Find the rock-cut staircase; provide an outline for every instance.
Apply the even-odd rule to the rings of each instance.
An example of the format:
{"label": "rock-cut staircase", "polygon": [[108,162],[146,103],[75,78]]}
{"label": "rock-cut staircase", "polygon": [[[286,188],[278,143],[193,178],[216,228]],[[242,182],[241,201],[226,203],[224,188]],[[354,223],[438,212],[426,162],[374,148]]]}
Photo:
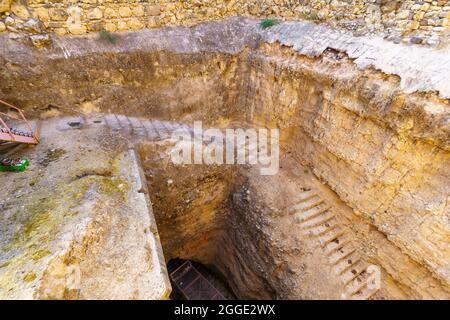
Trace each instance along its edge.
{"label": "rock-cut staircase", "polygon": [[293,216],[295,220],[299,225],[302,233],[309,236],[313,237],[318,243],[327,257],[330,265],[339,277],[345,287],[343,298],[362,300],[368,299],[376,293],[377,289],[372,288],[370,281],[370,274],[368,271],[369,264],[362,260],[349,237],[345,227],[340,223],[333,210],[317,192],[313,190],[304,190],[299,194],[294,203],[289,209],[289,213]]}
{"label": "rock-cut staircase", "polygon": [[103,119],[108,127],[114,131],[119,131],[145,139],[152,140],[160,140],[170,138],[173,131],[183,128],[184,129],[189,130],[188,126],[180,123],[174,122],[156,120],[152,120],[133,117],[129,117],[124,115],[108,114]]}

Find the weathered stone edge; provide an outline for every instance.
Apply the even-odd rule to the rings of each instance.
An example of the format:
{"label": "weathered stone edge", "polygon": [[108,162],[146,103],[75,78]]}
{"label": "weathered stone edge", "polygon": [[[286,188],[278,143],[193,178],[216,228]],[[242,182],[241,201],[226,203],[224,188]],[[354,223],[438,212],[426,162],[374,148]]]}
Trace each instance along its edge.
{"label": "weathered stone edge", "polygon": [[142,168],[140,157],[136,151],[132,148],[128,150],[128,154],[130,159],[130,166],[136,174],[137,181],[137,188],[136,192],[141,194],[145,201],[146,205],[148,209],[148,213],[150,220],[151,236],[155,239],[157,257],[159,264],[159,271],[163,279],[164,283],[165,290],[160,299],[164,300],[168,299],[170,295],[172,290],[162,247],[160,240],[156,222],[153,212],[152,208],[152,204],[149,195],[148,189],[144,172]]}

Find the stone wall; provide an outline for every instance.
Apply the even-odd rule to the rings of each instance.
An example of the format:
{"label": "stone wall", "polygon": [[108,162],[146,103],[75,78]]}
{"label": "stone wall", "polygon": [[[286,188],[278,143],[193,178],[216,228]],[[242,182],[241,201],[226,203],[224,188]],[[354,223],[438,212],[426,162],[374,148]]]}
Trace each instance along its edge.
{"label": "stone wall", "polygon": [[448,22],[450,18],[450,2],[446,0],[409,0],[405,1],[393,0],[330,0],[326,1],[312,0],[295,1],[291,0],[252,0],[244,2],[233,0],[209,0],[205,1],[159,0],[0,0],[0,31],[39,33],[51,32],[62,35],[68,34],[77,35],[93,32],[105,31],[112,32],[159,27],[168,25],[193,24],[209,20],[214,20],[237,15],[256,17],[274,17],[293,20],[301,19],[328,23],[332,25],[358,34],[381,33],[396,42],[401,41],[419,44],[423,43],[436,46],[448,36]]}

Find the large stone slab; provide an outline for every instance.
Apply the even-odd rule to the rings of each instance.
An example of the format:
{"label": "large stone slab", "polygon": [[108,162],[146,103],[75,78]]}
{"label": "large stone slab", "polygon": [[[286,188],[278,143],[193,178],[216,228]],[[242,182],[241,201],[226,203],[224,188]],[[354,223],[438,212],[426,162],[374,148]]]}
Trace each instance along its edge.
{"label": "large stone slab", "polygon": [[[139,161],[134,151],[121,148],[106,150],[95,142],[84,141],[85,137],[94,135],[102,142],[102,134],[89,129],[64,131],[64,139],[54,134],[52,139],[47,125],[43,133],[43,142],[34,150],[28,153],[32,164],[27,172],[17,175],[6,173],[0,176],[1,183],[6,186],[0,200],[0,299],[166,299],[171,290],[156,226],[142,174],[139,168]],[[75,142],[70,148],[64,148],[66,138]]]}

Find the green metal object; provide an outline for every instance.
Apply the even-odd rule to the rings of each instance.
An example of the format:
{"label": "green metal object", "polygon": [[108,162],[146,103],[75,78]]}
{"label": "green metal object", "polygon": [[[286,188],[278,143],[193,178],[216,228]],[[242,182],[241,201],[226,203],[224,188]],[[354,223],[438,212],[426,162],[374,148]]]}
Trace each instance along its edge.
{"label": "green metal object", "polygon": [[261,21],[260,26],[263,29],[265,29],[273,26],[279,23],[277,20],[271,19],[265,19]]}
{"label": "green metal object", "polygon": [[21,158],[15,159],[10,159],[7,158],[0,160],[0,171],[5,171],[22,172],[26,170],[26,169],[29,165],[29,160],[27,159],[19,159]]}

